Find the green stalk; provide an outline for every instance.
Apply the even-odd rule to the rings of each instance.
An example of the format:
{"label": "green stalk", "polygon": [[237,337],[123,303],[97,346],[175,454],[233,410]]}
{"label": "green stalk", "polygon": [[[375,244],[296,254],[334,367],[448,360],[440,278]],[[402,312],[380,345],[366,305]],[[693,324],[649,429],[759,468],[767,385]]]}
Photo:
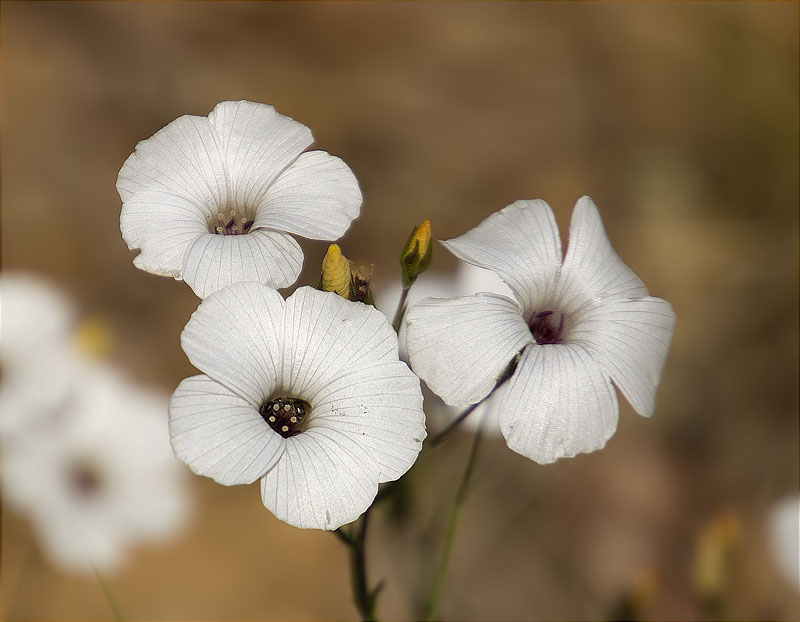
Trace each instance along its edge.
{"label": "green stalk", "polygon": [[466,468],[455,497],[445,537],[442,554],[425,610],[425,622],[430,622],[437,619],[438,610],[446,574],[455,536],[466,498],[469,482],[475,466],[477,454],[486,418],[485,412],[473,438]]}
{"label": "green stalk", "polygon": [[403,288],[398,306],[394,317],[393,324],[392,323],[395,332],[399,333],[400,327],[403,317],[405,313],[406,302],[411,286],[410,284],[408,287]]}
{"label": "green stalk", "polygon": [[350,547],[352,588],[354,601],[364,622],[372,622],[376,621],[375,610],[375,604],[379,591],[384,586],[382,582],[370,590],[368,586],[366,568],[365,544],[369,513],[373,506],[369,506],[362,516],[360,525],[357,529],[356,534],[346,532],[340,528],[334,531],[335,535],[343,542]]}
{"label": "green stalk", "polygon": [[123,617],[109,586],[97,568],[93,566],[92,568],[100,586],[111,609],[115,620],[118,622],[123,622]]}

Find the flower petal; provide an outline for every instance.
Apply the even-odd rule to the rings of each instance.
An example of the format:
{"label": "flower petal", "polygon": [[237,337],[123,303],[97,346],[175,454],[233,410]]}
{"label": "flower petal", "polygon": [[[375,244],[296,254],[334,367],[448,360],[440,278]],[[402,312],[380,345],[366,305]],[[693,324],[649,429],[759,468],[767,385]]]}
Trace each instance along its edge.
{"label": "flower petal", "polygon": [[639,297],[648,295],[647,288],[641,280],[619,257],[613,249],[608,239],[597,207],[588,196],[584,196],[576,203],[572,216],[569,242],[555,298],[560,309],[568,313],[577,309],[589,302],[611,297]]}
{"label": "flower petal", "polygon": [[554,216],[548,204],[541,200],[525,200],[516,202],[489,216],[478,226],[459,237],[441,242],[445,247],[462,260],[497,273],[514,292],[524,311],[529,312],[538,308],[542,301],[549,299],[556,285],[562,260],[560,239]]}
{"label": "flower petal", "polygon": [[207,118],[193,115],[183,115],[154,134],[151,138],[140,141],[119,172],[117,183],[117,189],[123,202],[130,200],[137,191],[159,191],[175,194],[188,200],[209,219],[216,216],[218,206],[224,206],[229,199],[224,165],[215,136]]}
{"label": "flower petal", "polygon": [[254,409],[258,409],[271,395],[276,385],[281,362],[284,301],[276,290],[258,283],[248,282],[235,284],[216,293],[203,301],[191,317],[181,335],[181,344],[192,364],[206,374],[247,401]]}
{"label": "flower petal", "polygon": [[397,337],[384,315],[371,306],[348,301],[331,292],[322,292],[309,287],[300,287],[287,299],[285,309],[285,342],[281,381],[284,389],[291,394],[311,398],[331,379],[354,365],[382,360],[398,360]]}
{"label": "flower petal", "polygon": [[547,464],[563,457],[570,457],[602,448],[617,428],[618,406],[615,392],[609,380],[586,350],[576,344],[533,345],[526,349],[512,378],[499,391],[499,423],[508,445],[513,450],[541,464]]}
{"label": "flower petal", "polygon": [[531,333],[522,317],[518,303],[499,295],[484,293],[471,296],[448,299],[427,298],[411,307],[407,313],[406,342],[412,369],[434,392],[450,405],[463,405],[477,402],[491,391],[516,354],[532,340]]}
{"label": "flower petal", "polygon": [[313,401],[314,411],[311,425],[331,428],[347,435],[357,442],[369,448],[380,469],[380,482],[392,481],[400,477],[413,465],[422,447],[422,442],[426,436],[422,395],[419,380],[404,363],[395,360],[369,364],[346,370],[326,385]]}
{"label": "flower petal", "polygon": [[264,227],[292,233],[311,239],[334,240],[344,235],[353,220],[358,217],[363,198],[356,178],[347,165],[340,159],[322,151],[311,151],[303,154],[284,171],[272,184],[258,208],[254,227]]}
{"label": "flower petal", "polygon": [[232,189],[232,198],[235,204],[241,208],[256,206],[261,202],[270,185],[314,140],[309,128],[294,120],[278,113],[269,105],[247,101],[228,101],[217,104],[207,118],[218,139]]}
{"label": "flower petal", "polygon": [[659,383],[670,345],[676,320],[674,312],[667,301],[652,296],[638,299],[613,299],[588,307],[577,315],[574,328],[570,330],[568,341],[579,343],[589,350],[593,358],[612,379],[638,413],[644,416],[651,416],[654,410],[656,389]]}
{"label": "flower petal", "polygon": [[120,221],[123,238],[131,250],[141,249],[141,253],[134,258],[133,263],[139,268],[152,273],[181,279],[184,255],[191,242],[209,230],[205,215],[188,199],[165,191],[139,191],[123,204]]}
{"label": "flower petal", "polygon": [[170,401],[169,414],[170,437],[176,456],[185,463],[197,474],[207,476],[224,485],[250,484],[263,475],[279,460],[285,447],[285,440],[271,429],[252,405],[217,382],[204,375],[199,375],[182,380]]}
{"label": "flower petal", "polygon": [[348,435],[326,426],[312,428],[286,440],[286,451],[275,467],[262,478],[262,502],[279,519],[298,527],[333,530],[358,518],[372,502],[377,494],[380,468],[366,447]]}
{"label": "flower petal", "polygon": [[275,287],[286,287],[295,282],[302,268],[303,254],[299,245],[290,235],[281,232],[265,230],[255,230],[243,235],[227,235],[205,234],[197,237],[187,249],[183,262],[183,278],[200,298],[204,298],[216,291],[233,283],[247,281],[255,281]]}

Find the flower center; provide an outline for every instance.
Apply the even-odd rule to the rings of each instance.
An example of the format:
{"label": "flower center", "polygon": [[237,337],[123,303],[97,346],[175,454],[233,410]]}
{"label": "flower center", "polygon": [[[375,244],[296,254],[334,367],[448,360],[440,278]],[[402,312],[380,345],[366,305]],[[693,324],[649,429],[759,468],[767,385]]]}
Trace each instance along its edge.
{"label": "flower center", "polygon": [[217,215],[216,223],[213,224],[214,232],[219,235],[236,235],[245,234],[249,232],[254,223],[254,220],[248,219],[246,215],[239,214],[234,208],[226,212],[221,211]]}
{"label": "flower center", "polygon": [[94,496],[100,491],[103,486],[103,479],[101,474],[95,466],[85,461],[80,460],[70,465],[68,472],[69,484],[76,496],[83,498]]}
{"label": "flower center", "polygon": [[276,397],[263,404],[259,411],[262,417],[272,429],[285,438],[300,434],[303,430],[303,424],[311,407],[304,401],[299,399],[286,397]]}
{"label": "flower center", "polygon": [[[534,312],[528,322],[529,328],[534,338],[538,344],[557,344],[563,341],[564,313],[555,314],[551,309],[539,312]],[[560,316],[556,321],[556,315]]]}

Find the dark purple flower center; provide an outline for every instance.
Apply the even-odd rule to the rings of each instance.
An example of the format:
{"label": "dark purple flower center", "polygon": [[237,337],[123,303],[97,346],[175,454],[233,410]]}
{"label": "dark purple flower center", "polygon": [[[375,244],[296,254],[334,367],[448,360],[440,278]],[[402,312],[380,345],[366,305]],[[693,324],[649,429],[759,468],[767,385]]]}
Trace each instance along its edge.
{"label": "dark purple flower center", "polygon": [[304,428],[303,424],[311,407],[303,400],[285,397],[276,397],[264,403],[259,411],[262,417],[271,428],[285,438],[289,438],[302,432]]}
{"label": "dark purple flower center", "polygon": [[563,341],[564,313],[554,313],[551,309],[539,312],[534,312],[528,322],[528,326],[534,338],[538,344],[557,344]]}

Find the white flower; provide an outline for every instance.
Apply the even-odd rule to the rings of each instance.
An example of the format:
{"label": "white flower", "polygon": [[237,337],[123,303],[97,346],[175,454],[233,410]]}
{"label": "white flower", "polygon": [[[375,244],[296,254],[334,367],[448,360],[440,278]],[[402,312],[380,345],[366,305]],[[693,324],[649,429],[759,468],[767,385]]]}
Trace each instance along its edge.
{"label": "white flower", "polygon": [[519,352],[521,357],[512,377],[494,395],[500,426],[510,448],[542,464],[602,448],[617,428],[618,406],[612,380],[640,415],[653,414],[655,394],[672,336],[675,316],[668,302],[649,296],[645,285],[618,257],[608,242],[597,208],[587,196],[578,201],[573,212],[568,249],[563,262],[559,234],[552,211],[544,201],[519,201],[490,216],[474,229],[443,244],[460,259],[496,272],[514,292],[514,298],[487,293],[444,300],[428,298],[413,306],[407,314],[407,345],[412,368],[444,401],[452,405],[473,404],[489,394]]}
{"label": "white flower", "polygon": [[788,586],[797,587],[800,583],[800,496],[792,494],[781,499],[770,507],[767,518],[768,549],[775,567]]}
{"label": "white flower", "polygon": [[358,184],[350,169],[339,159],[319,150],[302,153],[314,140],[308,127],[276,112],[271,106],[245,101],[219,103],[207,117],[184,115],[139,144],[121,168],[116,186],[122,200],[121,233],[130,249],[142,249],[133,262],[138,267],[152,273],[185,280],[200,298],[234,282],[257,281],[279,287],[289,286],[297,279],[303,263],[303,252],[290,233],[312,239],[330,240],[340,238],[358,215],[362,199]]}
{"label": "white flower", "polygon": [[[510,289],[495,273],[460,261],[454,274],[448,277],[440,272],[430,270],[419,276],[410,289],[407,302],[409,308],[416,302],[428,297],[447,297],[464,296],[481,292],[489,292],[509,296],[513,295]],[[440,425],[445,426],[462,413],[465,408],[448,406],[433,393],[422,393],[425,397],[425,409],[429,428],[434,425],[433,420],[439,420]],[[474,410],[463,422],[463,426],[477,428],[486,410],[485,434],[500,436],[500,431],[497,421],[494,395]],[[400,300],[402,288],[399,281],[395,281],[389,286],[383,287],[379,285],[372,290],[377,308],[383,312],[388,318],[392,319]],[[407,360],[405,323],[402,323],[398,336],[401,360]]]}
{"label": "white flower", "polygon": [[11,506],[29,516],[38,541],[49,558],[58,566],[70,571],[91,572],[93,567],[107,571],[117,568],[130,548],[138,543],[160,540],[174,534],[185,522],[188,508],[183,467],[173,456],[168,443],[166,414],[168,403],[166,395],[140,389],[124,380],[109,368],[98,365],[81,365],[82,383],[73,387],[62,407],[64,416],[53,420],[48,428],[19,438],[14,451],[3,455],[3,496]]}
{"label": "white flower", "polygon": [[70,387],[75,356],[72,343],[76,318],[75,309],[64,293],[45,279],[30,273],[12,271],[3,273],[0,284],[2,323],[2,402],[1,415],[4,449],[8,449],[10,443],[16,435],[47,421],[54,415],[59,415],[58,411]]}
{"label": "white flower", "polygon": [[344,300],[335,294],[302,287],[285,301],[274,289],[251,282],[235,284],[208,297],[196,310],[182,334],[182,345],[191,362],[205,374],[184,379],[173,395],[170,407],[170,433],[175,454],[197,474],[207,476],[224,485],[247,484],[261,478],[262,501],[278,518],[299,527],[331,530],[356,519],[373,501],[380,483],[400,478],[414,463],[426,433],[419,380],[398,357],[396,335],[380,312],[369,306]]}

